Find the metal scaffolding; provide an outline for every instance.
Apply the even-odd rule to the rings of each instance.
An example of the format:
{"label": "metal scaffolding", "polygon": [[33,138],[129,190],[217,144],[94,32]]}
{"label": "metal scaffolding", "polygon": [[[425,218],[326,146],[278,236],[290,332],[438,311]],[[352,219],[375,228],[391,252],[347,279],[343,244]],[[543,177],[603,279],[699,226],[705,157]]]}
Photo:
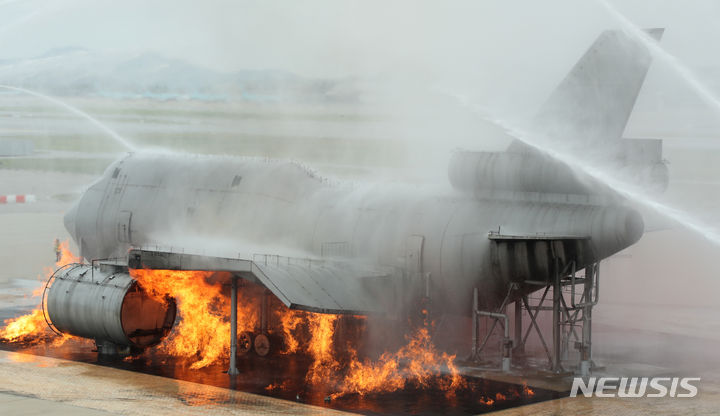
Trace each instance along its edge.
{"label": "metal scaffolding", "polygon": [[[473,300],[473,328],[471,360],[477,363],[482,361],[483,353],[487,351],[488,342],[498,326],[503,331],[500,346],[501,363],[499,370],[506,372],[511,371],[513,357],[524,357],[529,336],[535,332],[548,359],[548,369],[557,374],[571,372],[583,376],[588,375],[593,368],[592,355],[592,309],[599,301],[599,262],[585,266],[584,273],[578,274],[574,260],[560,270],[555,260],[557,273],[548,282],[528,281],[521,283],[511,283],[506,297],[499,307],[491,312],[478,309],[478,292],[475,288]],[[550,313],[551,317],[552,340],[549,347],[539,321],[540,312]],[[519,292],[524,285],[535,285],[543,292],[539,298],[532,298]],[[482,318],[491,320],[491,324],[483,339],[479,342],[479,323]],[[511,318],[507,310],[510,303],[514,303],[514,310]],[[510,322],[513,322],[513,337],[510,337]],[[577,357],[572,357],[571,346],[577,353]],[[529,324],[523,325],[524,318],[529,318]],[[577,358],[577,362],[573,362],[573,358]]]}

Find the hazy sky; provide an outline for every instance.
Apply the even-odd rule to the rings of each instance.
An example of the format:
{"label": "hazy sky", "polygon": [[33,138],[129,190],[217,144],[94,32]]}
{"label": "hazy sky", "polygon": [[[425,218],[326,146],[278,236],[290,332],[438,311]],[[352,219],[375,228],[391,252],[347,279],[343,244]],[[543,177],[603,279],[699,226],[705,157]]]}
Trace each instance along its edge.
{"label": "hazy sky", "polygon": [[[517,105],[518,97],[545,97],[602,30],[621,26],[595,0],[523,0],[422,1],[414,0],[350,1],[328,0],[298,1],[257,0],[247,1],[123,0],[0,0],[0,58],[32,57],[57,47],[78,46],[109,54],[131,55],[152,51],[218,70],[257,69],[282,69],[308,76],[342,76],[355,75],[435,85],[449,83],[457,90],[471,85],[475,96],[509,96]],[[642,27],[667,27],[662,45],[691,68],[702,73],[709,67],[720,67],[716,46],[720,38],[720,2],[716,0],[614,0],[619,10]],[[645,88],[667,87],[673,82],[655,82],[657,69],[652,69]]]}
{"label": "hazy sky", "polygon": [[[515,65],[543,70],[545,61],[565,66],[573,61],[602,29],[619,26],[604,10],[591,0],[537,1],[480,0],[466,1],[286,1],[262,0],[252,1],[124,0],[0,0],[0,58],[34,56],[52,48],[73,45],[104,51],[131,53],[152,50],[217,69],[262,68],[281,68],[307,75],[343,75],[348,73],[381,71],[398,66],[421,66],[439,71],[463,62],[487,63],[492,71]],[[717,65],[718,58],[713,47],[720,38],[720,1],[616,0],[619,9],[641,26],[663,26],[668,28],[664,45],[692,66]]]}

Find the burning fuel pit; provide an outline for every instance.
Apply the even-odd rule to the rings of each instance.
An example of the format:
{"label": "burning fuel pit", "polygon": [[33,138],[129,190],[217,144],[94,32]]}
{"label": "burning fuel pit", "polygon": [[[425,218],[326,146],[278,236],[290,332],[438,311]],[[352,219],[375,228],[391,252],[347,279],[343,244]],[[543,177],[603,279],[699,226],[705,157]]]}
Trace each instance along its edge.
{"label": "burning fuel pit", "polygon": [[[568,396],[568,392],[558,392],[528,386],[466,376],[462,376],[464,387],[450,394],[437,386],[443,379],[438,373],[429,378],[430,387],[421,387],[412,383],[397,391],[363,394],[350,394],[326,401],[336,390],[326,385],[313,385],[306,380],[306,375],[313,362],[312,358],[293,354],[276,356],[269,361],[250,354],[237,360],[241,376],[231,377],[226,374],[226,363],[215,363],[202,368],[190,369],[191,360],[183,357],[175,357],[156,348],[148,349],[141,355],[123,360],[108,359],[73,341],[54,347],[49,344],[27,345],[15,343],[4,343],[0,341],[0,349],[82,362],[251,393],[332,409],[368,415],[451,415],[455,416],[481,414]],[[206,406],[207,413],[212,413],[212,405],[234,402],[208,402],[205,395],[189,396],[183,391],[182,402]],[[11,316],[10,311],[0,310],[0,319]]]}
{"label": "burning fuel pit", "polygon": [[128,353],[132,350],[136,351],[158,344],[170,331],[175,321],[176,309],[174,300],[168,298],[164,303],[152,297],[126,272],[109,265],[94,266],[74,263],[60,268],[48,279],[43,296],[43,312],[48,323],[56,332],[94,339],[101,354]]}
{"label": "burning fuel pit", "polygon": [[[567,394],[476,378],[451,372],[452,358],[435,349],[426,330],[417,331],[401,345],[388,347],[387,353],[364,352],[368,321],[360,317],[328,315],[289,310],[271,295],[263,303],[264,289],[249,283],[243,283],[238,310],[240,335],[246,334],[244,348],[250,352],[240,356],[237,364],[240,376],[227,376],[229,336],[227,278],[223,273],[131,270],[131,275],[114,267],[72,264],[60,268],[49,281],[43,297],[44,314],[58,330],[107,343],[135,348],[158,344],[121,360],[96,352],[81,338],[63,337],[60,343],[0,342],[0,348],[21,352],[73,360],[222,387],[330,408],[369,414],[476,414],[561,397]],[[267,357],[256,354],[249,341],[261,334],[264,321],[273,350]],[[0,319],[13,317],[18,311],[0,310]],[[167,338],[177,308],[180,319]],[[261,318],[263,305],[268,308],[267,320]],[[202,396],[189,399],[202,401]]]}

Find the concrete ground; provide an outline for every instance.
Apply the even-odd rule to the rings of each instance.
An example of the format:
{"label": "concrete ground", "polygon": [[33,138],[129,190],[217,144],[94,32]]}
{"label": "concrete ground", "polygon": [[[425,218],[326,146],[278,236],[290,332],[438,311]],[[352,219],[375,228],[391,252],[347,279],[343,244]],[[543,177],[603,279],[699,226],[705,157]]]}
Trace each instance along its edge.
{"label": "concrete ground", "polygon": [[65,360],[11,352],[0,351],[0,413],[10,415],[106,415],[111,414],[134,415],[266,415],[275,414],[298,415],[341,415],[346,413],[268,397],[166,378]]}
{"label": "concrete ground", "polygon": [[[701,377],[700,381],[696,383],[698,394],[695,398],[680,398],[676,397],[652,398],[584,397],[580,392],[576,398],[566,397],[495,412],[491,414],[502,416],[534,416],[569,415],[601,416],[612,415],[708,415],[717,415],[720,411],[720,382],[717,365],[704,371],[694,370],[684,371],[673,363],[667,363],[667,367],[650,366],[635,362],[628,357],[618,362],[609,361],[608,357],[602,357],[597,360],[606,367],[594,373],[595,377],[617,377],[621,376],[636,377],[676,377],[679,370],[684,376]],[[572,377],[554,379],[550,377],[544,378],[540,377],[508,376],[498,373],[490,374],[486,373],[477,375],[495,380],[516,383],[525,379],[529,385],[554,390],[569,391],[572,381]]]}
{"label": "concrete ground", "polygon": [[638,416],[665,415],[717,415],[720,408],[720,390],[716,384],[711,391],[706,391],[703,395],[701,400],[694,400],[686,398],[635,398],[631,399],[625,398],[588,398],[582,397],[558,399],[493,413],[498,416],[543,416],[566,415],[601,416],[614,415],[634,415]]}
{"label": "concrete ground", "polygon": [[[3,414],[20,415],[107,415],[111,414],[134,415],[196,415],[219,414],[237,415],[302,414],[349,414],[318,407],[200,384],[72,361],[5,351],[0,351],[0,408]],[[678,414],[697,415],[716,415],[720,406],[720,384],[715,379],[702,382],[698,398],[647,398],[633,399],[585,397],[558,399],[497,412],[493,414],[506,416],[547,415],[571,414],[576,415],[674,415]]]}
{"label": "concrete ground", "polygon": [[42,415],[51,414],[61,416],[97,416],[118,414],[82,407],[60,403],[56,401],[39,399],[16,393],[6,393],[0,392],[0,405],[8,414],[17,415]]}

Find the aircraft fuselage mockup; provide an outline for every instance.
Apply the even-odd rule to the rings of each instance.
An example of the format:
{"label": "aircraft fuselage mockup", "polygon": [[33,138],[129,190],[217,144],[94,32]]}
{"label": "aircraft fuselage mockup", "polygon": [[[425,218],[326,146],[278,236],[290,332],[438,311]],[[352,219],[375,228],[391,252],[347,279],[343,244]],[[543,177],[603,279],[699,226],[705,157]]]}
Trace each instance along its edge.
{"label": "aircraft fuselage mockup", "polygon": [[[324,179],[295,163],[254,159],[153,153],[128,154],[111,165],[66,215],[64,223],[87,261],[109,259],[130,268],[227,271],[262,285],[288,307],[322,313],[399,315],[428,297],[436,311],[469,315],[476,288],[482,305],[496,308],[509,294],[513,299],[537,290],[537,282],[546,282],[571,263],[579,270],[638,242],[644,231],[642,216],[601,184],[517,142],[505,152],[457,152],[449,163],[450,186],[440,191],[418,186],[336,183]],[[647,173],[651,181],[667,181],[658,140],[622,140],[621,135],[650,63],[649,53],[619,32],[604,32],[557,89],[536,125],[546,133],[558,133],[558,123],[564,123],[563,134],[580,135],[604,112],[602,136],[593,138],[599,148],[612,148],[626,168]],[[153,328],[139,328],[134,334],[150,334]],[[640,156],[628,154],[627,150],[642,149]],[[613,70],[616,61],[626,73]],[[113,342],[123,343],[122,333]]]}
{"label": "aircraft fuselage mockup", "polygon": [[[548,279],[552,270],[550,239],[558,241],[566,253],[582,260],[578,268],[608,256],[636,242],[643,233],[643,220],[635,210],[616,205],[602,206],[584,202],[593,198],[577,196],[574,203],[561,203],[538,200],[484,199],[449,191],[443,196],[428,195],[413,187],[332,185],[294,163],[229,158],[132,154],[110,166],[105,176],[88,189],[76,207],[66,215],[66,224],[86,259],[121,258],[129,253],[151,251],[252,261],[264,276],[257,277],[288,306],[331,313],[356,313],[383,312],[407,295],[428,289],[432,298],[456,311],[468,311],[473,287],[479,287],[488,303],[507,293],[507,282]],[[513,242],[526,248],[503,253],[496,247],[506,233],[520,240]],[[293,262],[267,261],[267,254],[298,260]],[[304,258],[318,260],[317,264],[304,266]],[[390,297],[381,300],[373,290]],[[178,268],[180,264],[168,264],[167,268]]]}

